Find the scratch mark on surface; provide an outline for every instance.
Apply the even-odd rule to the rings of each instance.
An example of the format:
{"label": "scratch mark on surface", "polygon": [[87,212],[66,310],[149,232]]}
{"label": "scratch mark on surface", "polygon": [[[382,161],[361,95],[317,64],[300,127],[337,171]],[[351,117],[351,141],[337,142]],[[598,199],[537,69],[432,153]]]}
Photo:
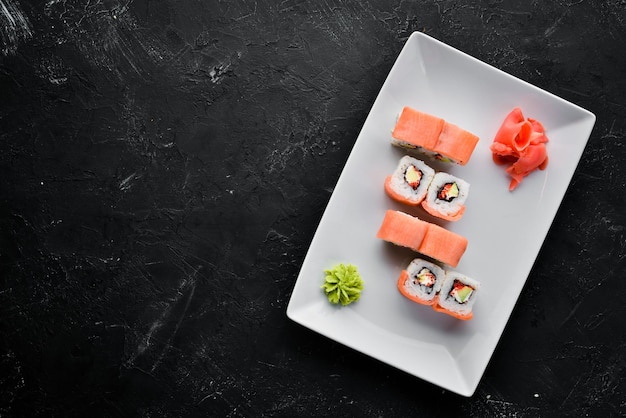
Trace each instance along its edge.
{"label": "scratch mark on surface", "polygon": [[622,137],[622,135],[617,135],[619,134],[614,133],[614,129],[616,120],[614,119],[613,119],[610,127],[608,133],[602,135],[601,138],[604,139],[621,139]]}
{"label": "scratch mark on surface", "polygon": [[561,89],[567,92],[578,95],[584,97],[589,97],[589,94],[584,93],[576,90],[564,87],[561,87]]}
{"label": "scratch mark on surface", "polygon": [[233,20],[237,21],[245,19],[249,17],[255,16],[257,13],[257,7],[258,5],[256,1],[254,3],[254,8],[251,12],[236,18]]}
{"label": "scratch mark on surface", "polygon": [[258,360],[257,362],[260,364],[262,364],[272,368],[276,368],[277,366],[275,365],[264,361]]}
{"label": "scratch mark on surface", "polygon": [[[171,344],[179,329],[182,322],[186,316],[187,312],[195,293],[197,273],[201,269],[196,269],[187,279],[183,281],[171,303],[168,304],[156,320],[154,320],[144,338],[139,344],[135,353],[127,362],[132,365],[143,355],[148,355],[149,350],[156,350],[156,355],[150,367],[150,371],[154,372],[161,362],[172,346]],[[172,316],[175,316],[175,321],[172,328],[167,326]],[[159,337],[161,333],[166,334],[164,339]]]}
{"label": "scratch mark on surface", "polygon": [[133,180],[141,178],[141,175],[137,175],[137,174],[135,171],[120,182],[119,187],[120,191],[127,191],[131,189]]}
{"label": "scratch mark on surface", "polygon": [[561,410],[563,408],[566,403],[567,403],[574,392],[578,386],[582,378],[582,376],[579,376],[576,382],[572,387],[572,388],[564,399],[560,406]]}
{"label": "scratch mark on surface", "polygon": [[44,8],[45,14],[62,22],[66,38],[75,44],[88,61],[98,67],[105,69],[122,77],[130,70],[131,73],[144,78],[150,76],[154,63],[158,63],[172,55],[150,32],[140,27],[129,8],[130,2],[111,1],[106,3],[89,1],[82,5],[70,4],[64,1],[49,1]]}
{"label": "scratch mark on surface", "polygon": [[0,38],[2,42],[1,50],[4,55],[15,54],[20,41],[23,41],[32,37],[33,33],[30,22],[18,5],[11,2],[11,0],[0,0]]}
{"label": "scratch mark on surface", "polygon": [[581,298],[578,302],[572,309],[566,318],[562,321],[561,326],[562,326],[570,320],[574,315],[582,303],[584,299]]}
{"label": "scratch mark on surface", "polygon": [[596,328],[602,324],[607,318],[605,313],[607,311],[603,311],[591,316],[588,321],[584,324],[585,328],[592,330]]}
{"label": "scratch mark on surface", "polygon": [[567,9],[561,16],[556,19],[552,25],[545,30],[544,34],[546,37],[550,37],[556,30],[565,16],[569,13]]}

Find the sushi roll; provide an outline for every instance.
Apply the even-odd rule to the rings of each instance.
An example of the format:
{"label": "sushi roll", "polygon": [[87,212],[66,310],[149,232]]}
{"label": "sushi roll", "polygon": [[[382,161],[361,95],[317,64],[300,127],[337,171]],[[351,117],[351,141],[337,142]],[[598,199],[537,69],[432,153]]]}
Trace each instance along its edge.
{"label": "sushi roll", "polygon": [[455,271],[447,271],[439,293],[438,302],[432,305],[434,310],[445,313],[461,320],[470,320],[473,316],[472,308],[481,283]]}
{"label": "sushi roll", "polygon": [[466,238],[439,226],[419,219],[403,212],[391,210],[387,210],[382,223],[377,233],[378,238],[397,245],[409,248],[417,252],[455,268],[467,248],[468,242]]}
{"label": "sushi roll", "polygon": [[477,136],[443,119],[406,106],[401,113],[392,132],[392,144],[400,147],[418,152],[441,161],[464,165],[468,162],[479,140]]}
{"label": "sushi roll", "polygon": [[435,224],[424,222],[428,224],[428,229],[417,251],[423,254],[452,267],[456,267],[467,248],[468,240],[464,237]]}
{"label": "sushi roll", "polygon": [[401,147],[414,150],[425,153],[431,153],[435,147],[445,123],[444,119],[419,111],[405,105],[397,120],[396,124],[392,132],[392,144]]}
{"label": "sushi roll", "polygon": [[457,177],[447,173],[439,172],[434,177],[429,186],[426,198],[421,203],[423,208],[432,215],[450,221],[455,221],[461,218],[465,210],[465,202],[468,196],[470,187],[469,183]]}
{"label": "sushi roll", "polygon": [[445,122],[443,129],[433,150],[435,154],[435,158],[441,161],[464,165],[468,162],[479,140],[477,136],[451,123]]}
{"label": "sushi roll", "polygon": [[403,156],[400,160],[393,174],[386,178],[384,186],[385,192],[393,199],[399,202],[412,206],[417,206],[422,202],[426,195],[430,184],[435,174],[434,170],[422,161],[410,156]]}
{"label": "sushi roll", "polygon": [[412,249],[418,251],[425,237],[429,227],[429,223],[423,221],[418,218],[402,212],[401,211],[387,210],[385,216],[377,234],[378,238],[396,245]]}
{"label": "sushi roll", "polygon": [[437,300],[437,296],[445,277],[445,273],[443,269],[437,265],[417,257],[401,273],[397,283],[398,288],[401,294],[407,298],[415,302],[426,305],[433,305]]}

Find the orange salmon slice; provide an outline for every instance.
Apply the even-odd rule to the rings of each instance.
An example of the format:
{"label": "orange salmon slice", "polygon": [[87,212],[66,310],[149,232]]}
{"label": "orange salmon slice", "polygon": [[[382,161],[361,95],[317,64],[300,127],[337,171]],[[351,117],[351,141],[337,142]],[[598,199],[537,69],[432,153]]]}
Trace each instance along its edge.
{"label": "orange salmon slice", "polygon": [[393,130],[392,135],[395,139],[406,142],[418,147],[422,147],[428,149],[433,149],[442,131],[445,121],[442,119],[432,115],[418,111],[407,106],[402,109],[402,111]]}

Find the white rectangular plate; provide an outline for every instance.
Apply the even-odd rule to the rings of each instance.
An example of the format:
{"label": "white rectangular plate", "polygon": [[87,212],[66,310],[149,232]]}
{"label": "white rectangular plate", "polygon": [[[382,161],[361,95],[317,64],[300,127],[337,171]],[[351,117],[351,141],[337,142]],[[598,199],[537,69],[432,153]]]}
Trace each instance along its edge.
{"label": "white rectangular plate", "polygon": [[[462,395],[472,396],[509,318],[560,204],[595,123],[595,117],[592,113],[490,66],[426,35],[416,32],[411,35],[390,72],[362,128],[321,220],[299,274],[287,310],[290,319],[325,336],[420,378]],[[474,320],[461,321],[405,299],[397,290],[396,282],[400,273],[417,254],[378,240],[376,234],[387,209],[401,210],[431,221],[420,209],[410,210],[385,196],[383,185],[385,177],[392,173],[403,152],[390,144],[390,134],[398,114],[405,105],[439,116],[479,136],[480,140],[467,166],[431,164],[435,168],[457,175],[472,184],[463,219],[453,223],[436,222],[468,238],[469,246],[456,269],[482,283],[474,308]],[[513,193],[508,191],[509,180],[502,167],[492,163],[489,147],[506,114],[519,105],[525,115],[543,123],[550,141],[547,145],[549,160],[547,170],[532,172]],[[324,270],[338,263],[351,263],[358,267],[365,286],[360,301],[344,307],[331,305],[320,288],[324,279]]]}

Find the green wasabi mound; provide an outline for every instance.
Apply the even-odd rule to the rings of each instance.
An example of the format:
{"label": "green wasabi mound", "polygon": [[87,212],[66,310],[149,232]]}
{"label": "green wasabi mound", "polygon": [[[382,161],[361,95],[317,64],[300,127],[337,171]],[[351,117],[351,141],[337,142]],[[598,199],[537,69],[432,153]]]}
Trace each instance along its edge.
{"label": "green wasabi mound", "polygon": [[340,303],[344,306],[357,301],[360,297],[363,286],[363,282],[355,266],[351,264],[344,265],[343,263],[335,266],[329,270],[325,270],[325,283],[321,287],[326,294],[329,301],[334,304]]}

